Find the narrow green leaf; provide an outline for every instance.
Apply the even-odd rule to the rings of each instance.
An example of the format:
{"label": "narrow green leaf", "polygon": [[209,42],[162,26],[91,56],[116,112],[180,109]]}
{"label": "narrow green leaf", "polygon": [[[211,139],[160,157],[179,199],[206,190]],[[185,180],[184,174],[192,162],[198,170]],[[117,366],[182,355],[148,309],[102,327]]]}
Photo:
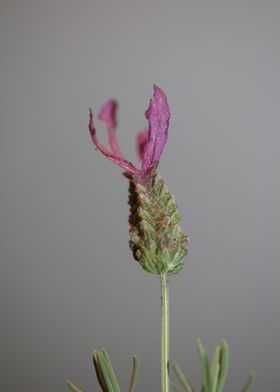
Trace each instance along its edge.
{"label": "narrow green leaf", "polygon": [[217,390],[218,381],[219,377],[220,370],[220,366],[221,365],[217,364],[215,370],[215,371],[213,375],[212,382],[212,392],[216,392]]}
{"label": "narrow green leaf", "polygon": [[108,369],[108,364],[106,359],[103,353],[102,352],[98,352],[100,353],[97,353],[98,362],[100,366],[103,377],[105,381],[106,386],[108,390],[108,392],[117,392],[114,388],[114,386],[112,382],[110,373]]}
{"label": "narrow green leaf", "polygon": [[103,392],[109,392],[108,389],[107,384],[106,386],[106,381],[102,372],[98,359],[98,353],[95,349],[93,352],[93,361],[97,377],[98,381]]}
{"label": "narrow green leaf", "polygon": [[186,391],[187,392],[193,392],[193,389],[188,381],[188,380],[184,374],[180,367],[174,359],[172,366],[177,377]]}
{"label": "narrow green leaf", "polygon": [[197,348],[200,360],[201,370],[202,381],[203,389],[204,392],[212,392],[210,368],[209,365],[208,357],[203,345],[200,339],[198,339],[197,342]]}
{"label": "narrow green leaf", "polygon": [[177,387],[176,383],[172,382],[170,384],[170,388],[171,392],[179,392],[178,385]]}
{"label": "narrow green leaf", "polygon": [[221,348],[219,344],[215,349],[214,353],[212,357],[211,364],[211,376],[213,379],[214,372],[215,374],[215,369],[220,360],[221,350]]}
{"label": "narrow green leaf", "polygon": [[66,383],[69,389],[73,392],[83,392],[73,384],[70,380],[66,380]]}
{"label": "narrow green leaf", "polygon": [[242,392],[246,392],[250,389],[249,388],[251,385],[255,377],[255,373],[252,371],[250,371],[248,378],[246,382],[241,391]]}
{"label": "narrow green leaf", "polygon": [[110,375],[111,381],[115,392],[120,392],[120,388],[118,382],[111,364],[110,358],[106,350],[104,349],[103,348],[102,352],[106,360],[106,363],[108,371]]}
{"label": "narrow green leaf", "polygon": [[222,340],[220,344],[221,351],[220,360],[220,373],[218,381],[218,386],[217,384],[216,392],[222,392],[226,379],[228,373],[229,355],[229,350],[227,342],[224,340]]}
{"label": "narrow green leaf", "polygon": [[219,376],[220,368],[220,363],[219,365],[220,360],[221,350],[220,346],[217,346],[214,352],[211,363],[211,372],[212,388],[212,392],[216,392],[217,385]]}
{"label": "narrow green leaf", "polygon": [[134,392],[135,390],[137,379],[139,364],[139,360],[137,356],[133,356],[133,362],[131,378],[130,382],[129,391],[130,392]]}

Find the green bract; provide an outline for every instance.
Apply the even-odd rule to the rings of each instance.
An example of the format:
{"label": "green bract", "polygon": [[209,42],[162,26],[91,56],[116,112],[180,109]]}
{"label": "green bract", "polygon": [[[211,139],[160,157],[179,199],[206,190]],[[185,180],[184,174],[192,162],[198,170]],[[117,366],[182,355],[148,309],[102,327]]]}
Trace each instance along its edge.
{"label": "green bract", "polygon": [[169,191],[162,178],[159,174],[155,174],[151,179],[148,187],[138,182],[130,181],[129,195],[130,213],[129,221],[130,227],[129,231],[130,239],[129,244],[135,258],[144,269],[149,272],[159,274],[165,273],[174,274],[180,271],[183,265],[183,259],[187,254],[187,246],[188,238],[182,231],[179,225],[180,218],[174,197]]}

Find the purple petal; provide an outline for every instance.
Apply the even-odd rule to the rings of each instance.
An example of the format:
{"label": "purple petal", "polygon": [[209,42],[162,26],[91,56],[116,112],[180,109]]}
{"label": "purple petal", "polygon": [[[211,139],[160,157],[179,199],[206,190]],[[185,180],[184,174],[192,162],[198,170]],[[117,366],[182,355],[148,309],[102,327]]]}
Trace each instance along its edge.
{"label": "purple petal", "polygon": [[113,153],[115,155],[119,157],[122,157],[122,155],[117,142],[115,134],[117,123],[116,118],[117,102],[112,99],[108,101],[102,106],[97,118],[107,126],[108,137],[110,146]]}
{"label": "purple petal", "polygon": [[158,163],[168,136],[168,130],[170,114],[170,110],[165,93],[158,87],[154,84],[154,95],[150,102],[149,106],[145,113],[145,115],[149,122],[149,128],[148,141],[146,145],[142,162],[141,172],[141,176],[144,180],[148,176],[152,168],[156,166]]}
{"label": "purple petal", "polygon": [[148,129],[144,129],[137,134],[136,140],[136,144],[138,156],[141,161],[142,161],[144,154],[145,148],[148,141],[148,133],[149,135]]}
{"label": "purple petal", "polygon": [[96,135],[96,130],[94,126],[93,119],[93,113],[91,109],[90,110],[90,114],[89,129],[93,142],[98,150],[104,154],[107,158],[119,166],[128,171],[134,175],[138,177],[140,176],[140,172],[134,165],[123,158],[115,155],[113,154],[100,143],[99,142]]}

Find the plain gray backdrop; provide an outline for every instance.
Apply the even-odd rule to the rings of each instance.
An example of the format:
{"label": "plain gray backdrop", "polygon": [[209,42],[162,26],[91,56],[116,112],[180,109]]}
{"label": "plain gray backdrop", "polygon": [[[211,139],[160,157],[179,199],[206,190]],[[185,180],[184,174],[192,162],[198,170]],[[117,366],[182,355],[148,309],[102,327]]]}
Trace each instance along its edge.
{"label": "plain gray backdrop", "polygon": [[[271,0],[172,0],[119,0],[1,0],[0,5],[0,117],[1,124],[0,157],[1,334],[1,388],[7,392],[27,391],[32,392],[67,391],[64,381],[68,376],[85,392],[99,390],[91,360],[91,349],[107,347],[123,390],[127,390],[133,353],[137,353],[141,360],[138,391],[160,391],[160,296],[158,278],[142,270],[132,258],[128,245],[128,227],[127,182],[120,170],[94,149],[87,129],[89,105],[97,112],[105,100],[114,96],[119,102],[119,142],[126,157],[136,163],[135,134],[147,124],[144,115],[155,82],[166,92],[172,112],[169,137],[159,168],[178,203],[184,230],[191,238],[190,249],[183,271],[171,280],[171,317],[170,358],[176,358],[199,392],[199,365],[195,345],[196,338],[201,337],[210,353],[222,337],[230,343],[230,370],[225,392],[238,392],[251,368],[258,374],[252,392],[279,392],[280,271],[279,267],[280,191],[279,181],[280,25],[280,2]],[[99,138],[106,144],[106,133],[103,126],[97,123]]]}

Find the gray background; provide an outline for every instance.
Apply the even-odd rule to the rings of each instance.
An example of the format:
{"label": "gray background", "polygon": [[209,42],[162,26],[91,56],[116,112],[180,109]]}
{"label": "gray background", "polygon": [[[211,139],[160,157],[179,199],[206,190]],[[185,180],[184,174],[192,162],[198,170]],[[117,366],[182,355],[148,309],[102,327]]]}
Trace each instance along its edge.
{"label": "gray background", "polygon": [[[120,170],[94,150],[87,129],[89,105],[97,112],[106,98],[115,97],[119,100],[119,142],[126,156],[136,162],[134,140],[136,132],[147,125],[144,116],[154,81],[166,91],[172,112],[169,137],[160,165],[160,171],[177,199],[182,217],[182,226],[191,238],[190,252],[183,271],[171,281],[171,358],[177,358],[199,391],[199,368],[195,345],[196,338],[201,337],[211,352],[222,337],[228,339],[231,349],[230,371],[226,392],[239,391],[249,369],[255,368],[257,376],[252,392],[279,391],[279,277],[280,189],[279,185],[280,1],[254,1],[172,1],[144,0],[140,1],[2,0],[0,7],[0,113],[1,129],[0,150],[1,218],[0,235],[1,257],[1,387],[5,392],[24,391],[65,391],[64,378],[69,377],[85,391],[98,390],[91,360],[91,349],[105,346],[109,351],[123,390],[127,390],[132,354],[137,353],[142,359],[138,391],[160,390],[160,299],[158,278],[141,270],[132,259],[127,242],[127,183]],[[99,137],[106,142],[105,128],[98,124]]]}

